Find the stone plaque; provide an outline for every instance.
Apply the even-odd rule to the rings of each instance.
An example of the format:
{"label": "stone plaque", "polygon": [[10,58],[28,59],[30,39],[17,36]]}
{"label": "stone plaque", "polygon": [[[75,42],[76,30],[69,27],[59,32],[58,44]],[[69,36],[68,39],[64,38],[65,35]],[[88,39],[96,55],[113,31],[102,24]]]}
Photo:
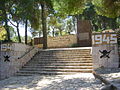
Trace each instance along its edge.
{"label": "stone plaque", "polygon": [[89,40],[89,33],[79,33],[78,35],[78,39],[81,40]]}

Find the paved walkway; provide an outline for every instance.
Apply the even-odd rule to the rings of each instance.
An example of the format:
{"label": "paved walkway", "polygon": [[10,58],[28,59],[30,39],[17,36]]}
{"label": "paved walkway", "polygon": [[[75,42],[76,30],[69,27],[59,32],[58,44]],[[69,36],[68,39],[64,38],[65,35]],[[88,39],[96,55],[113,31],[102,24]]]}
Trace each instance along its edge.
{"label": "paved walkway", "polygon": [[100,68],[95,71],[100,74],[103,78],[109,81],[110,83],[119,88],[119,90],[120,90],[120,68],[117,68],[109,69]]}
{"label": "paved walkway", "polygon": [[95,80],[93,75],[90,73],[81,73],[73,75],[57,76],[37,76],[39,75],[33,76],[29,76],[25,77],[21,76],[17,77],[12,77],[5,80],[0,81],[0,90],[100,90],[100,89],[102,86],[101,82],[99,80]]}

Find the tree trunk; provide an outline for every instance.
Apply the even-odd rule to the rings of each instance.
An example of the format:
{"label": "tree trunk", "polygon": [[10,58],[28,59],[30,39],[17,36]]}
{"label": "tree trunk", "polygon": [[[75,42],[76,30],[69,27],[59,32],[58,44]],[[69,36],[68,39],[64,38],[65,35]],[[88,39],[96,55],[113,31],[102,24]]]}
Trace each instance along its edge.
{"label": "tree trunk", "polygon": [[5,28],[7,32],[7,38],[8,42],[12,41],[10,39],[10,33],[8,24],[7,15],[5,8],[5,7],[4,5],[3,11],[5,24]]}
{"label": "tree trunk", "polygon": [[39,31],[39,38],[41,35],[41,31]]}
{"label": "tree trunk", "polygon": [[5,21],[5,28],[7,32],[7,38],[8,42],[12,41],[10,39],[10,33],[8,23],[7,18]]}
{"label": "tree trunk", "polygon": [[75,34],[77,34],[76,25],[76,17],[74,15],[73,17],[72,20],[73,18],[73,23]]}
{"label": "tree trunk", "polygon": [[46,18],[45,9],[45,5],[43,4],[41,4],[42,13],[41,11],[42,16],[41,14],[42,24],[43,36],[43,49],[47,49],[47,33],[46,22]]}
{"label": "tree trunk", "polygon": [[101,15],[102,25],[102,30],[106,30],[107,26],[106,25],[106,17],[102,16]]}
{"label": "tree trunk", "polygon": [[27,44],[27,27],[28,23],[26,19],[25,24],[25,44]]}
{"label": "tree trunk", "polygon": [[112,18],[111,21],[111,27],[113,30],[117,29],[117,27],[116,18]]}
{"label": "tree trunk", "polygon": [[62,30],[60,30],[60,36],[62,36]]}
{"label": "tree trunk", "polygon": [[21,39],[19,31],[19,23],[17,21],[17,28],[16,26],[17,30],[17,31],[19,43],[21,43]]}
{"label": "tree trunk", "polygon": [[55,35],[55,31],[53,27],[53,29],[52,33],[54,38]]}

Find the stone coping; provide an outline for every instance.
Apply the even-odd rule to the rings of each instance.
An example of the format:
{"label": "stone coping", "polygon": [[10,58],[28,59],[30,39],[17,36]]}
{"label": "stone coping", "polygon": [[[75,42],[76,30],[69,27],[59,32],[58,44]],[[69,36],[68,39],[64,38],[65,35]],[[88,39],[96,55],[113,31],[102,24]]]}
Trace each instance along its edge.
{"label": "stone coping", "polygon": [[78,47],[76,48],[60,48],[48,49],[39,49],[39,51],[46,51],[59,50],[72,50],[85,49],[92,49],[92,47]]}

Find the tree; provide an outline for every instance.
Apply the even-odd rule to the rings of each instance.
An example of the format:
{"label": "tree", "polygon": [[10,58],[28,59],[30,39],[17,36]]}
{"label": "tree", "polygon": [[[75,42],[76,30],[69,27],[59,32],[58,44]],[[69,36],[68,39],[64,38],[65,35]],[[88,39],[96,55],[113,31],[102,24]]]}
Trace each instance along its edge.
{"label": "tree", "polygon": [[26,18],[25,25],[25,44],[27,44],[27,32],[28,20]]}
{"label": "tree", "polygon": [[[117,20],[119,19],[115,18],[112,18],[104,16],[106,15],[101,15],[97,13],[96,12],[96,6],[89,2],[90,3],[86,3],[86,7],[82,14],[78,15],[79,18],[83,20],[90,20],[92,22],[93,28],[94,31],[98,31],[108,29],[113,29],[113,30],[119,27],[118,26],[117,22],[118,24]],[[96,3],[98,3],[97,1]]]}
{"label": "tree", "polygon": [[[27,33],[28,21],[31,17],[32,18],[31,12],[32,13],[33,13],[34,1],[32,0],[18,0],[20,1],[16,1],[13,9],[16,9],[12,11],[16,12],[13,14],[17,17],[15,17],[16,20],[15,21],[17,22],[17,26],[19,25],[18,22],[19,23],[23,22],[21,23],[25,24],[25,44],[27,44]],[[19,32],[19,28],[17,28],[18,35],[19,41],[20,43],[21,41],[21,40]]]}
{"label": "tree", "polygon": [[4,22],[4,26],[6,31],[7,31],[7,40],[10,41],[10,33],[8,23],[8,19],[9,9],[10,11],[12,4],[13,6],[13,1],[11,0],[0,0],[0,5],[1,3],[0,7],[1,15],[1,22]]}
{"label": "tree", "polygon": [[28,25],[32,27],[32,28],[36,30],[37,29],[39,29],[40,23],[40,12],[39,7],[40,7],[38,3],[37,4],[35,0],[22,0],[20,5],[22,9],[24,9],[23,15],[25,15],[21,17],[23,17],[23,20],[25,24],[25,43],[26,45],[28,40],[26,39],[28,39],[27,36],[27,31]]}
{"label": "tree", "polygon": [[[43,40],[44,38],[43,42],[44,40],[43,47],[45,50],[47,47],[47,35],[46,20],[46,12],[47,12],[50,7],[51,9],[52,3],[51,5],[51,0],[46,0],[48,1],[44,0],[20,0],[21,6],[25,9],[21,9],[25,12],[24,13],[23,15],[25,16],[25,21],[26,19],[29,20],[30,23],[32,28],[35,30],[39,29],[40,25],[40,18],[42,19],[42,23],[43,33]],[[40,16],[40,9],[41,10],[41,18]]]}
{"label": "tree", "polygon": [[40,19],[39,15],[40,17],[39,8],[38,2],[37,4],[36,1],[32,0],[18,0],[16,1],[15,1],[13,6],[12,9],[11,13],[12,17],[11,15],[12,19],[12,21],[16,22],[18,24],[16,26],[18,34],[19,42],[21,42],[19,31],[19,26],[18,28],[19,24],[20,23],[25,25],[25,44],[27,44],[27,31],[28,25],[35,29],[38,29],[39,27],[39,17]]}
{"label": "tree", "polygon": [[67,15],[72,15],[81,14],[85,8],[86,1],[87,2],[91,1],[89,0],[52,0],[54,4],[54,9],[58,11],[58,12],[63,14],[63,13]]}
{"label": "tree", "polygon": [[[65,27],[64,23],[65,25],[64,19],[63,19],[60,17],[53,14],[50,14],[48,20],[48,26],[51,30],[52,28],[52,36],[54,37],[56,35],[56,31],[58,33],[62,36],[62,32],[64,28],[62,27]],[[57,31],[58,29],[59,31],[60,32]]]}
{"label": "tree", "polygon": [[72,18],[68,18],[66,21],[66,25],[67,23],[66,28],[68,34],[70,34],[73,30],[74,25],[73,27],[73,25]]}
{"label": "tree", "polygon": [[55,29],[57,28],[55,28],[57,24],[57,19],[53,14],[49,16],[48,25],[49,28],[52,29],[52,35],[54,38],[55,34]]}
{"label": "tree", "polygon": [[[8,25],[8,21],[9,22],[14,26],[16,27],[18,35],[19,42],[21,42],[21,40],[19,30],[20,16],[20,12],[19,14],[20,11],[18,7],[17,6],[17,2],[19,1],[9,0],[2,0],[4,1],[0,1],[4,3],[3,6],[4,4],[6,5],[2,8],[4,8],[3,13],[4,13],[3,16],[4,14],[3,19],[4,23],[5,22],[5,26],[7,31],[8,41],[10,41],[10,30]],[[16,22],[16,25],[12,23],[12,21]],[[6,12],[6,16],[5,14]],[[4,21],[4,20],[5,20],[6,21]]]}
{"label": "tree", "polygon": [[46,49],[47,47],[47,32],[46,19],[46,14],[47,10],[52,10],[52,4],[51,0],[44,0],[40,1],[42,0],[37,0],[38,2],[41,6],[41,16],[42,24],[43,38],[43,49]]}
{"label": "tree", "polygon": [[7,33],[4,27],[2,26],[0,26],[0,41],[3,40],[7,39],[6,38],[6,35]]}
{"label": "tree", "polygon": [[61,23],[57,23],[56,27],[59,31],[61,37],[62,36],[62,32],[64,28],[62,27],[65,26]]}
{"label": "tree", "polygon": [[14,37],[16,36],[16,32],[12,26],[9,26],[10,34],[11,41],[13,38]]}
{"label": "tree", "polygon": [[19,30],[19,22],[17,20],[16,23],[18,25],[13,24],[10,20],[10,23],[15,27],[16,27],[17,32],[18,36],[18,40],[20,44],[21,42],[21,38]]}
{"label": "tree", "polygon": [[[103,29],[106,29],[107,27],[108,26],[113,29],[113,30],[117,28],[117,22],[116,24],[117,20],[117,16],[118,18],[120,15],[120,1],[118,0],[92,0],[93,5],[95,6],[95,10],[98,15],[100,15],[100,17],[102,21],[102,25]],[[106,26],[106,21],[108,23]]]}
{"label": "tree", "polygon": [[107,16],[105,17],[115,18],[120,16],[120,0],[92,0],[92,2],[95,7],[95,9],[98,15]]}
{"label": "tree", "polygon": [[45,8],[45,4],[43,4],[45,3],[41,4],[41,8],[42,10],[41,15],[42,19],[41,17],[42,21],[43,36],[43,49],[47,49],[47,32],[46,21],[46,17]]}

